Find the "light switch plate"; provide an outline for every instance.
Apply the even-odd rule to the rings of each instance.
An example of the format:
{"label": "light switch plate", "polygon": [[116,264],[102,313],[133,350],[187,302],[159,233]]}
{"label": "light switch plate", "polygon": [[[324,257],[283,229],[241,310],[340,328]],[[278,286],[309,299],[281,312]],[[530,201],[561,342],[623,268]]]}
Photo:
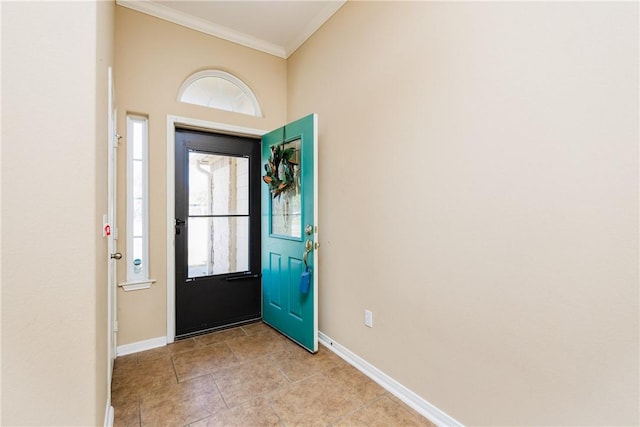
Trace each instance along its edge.
{"label": "light switch plate", "polygon": [[373,327],[373,315],[371,311],[369,310],[365,310],[365,326],[372,327]]}

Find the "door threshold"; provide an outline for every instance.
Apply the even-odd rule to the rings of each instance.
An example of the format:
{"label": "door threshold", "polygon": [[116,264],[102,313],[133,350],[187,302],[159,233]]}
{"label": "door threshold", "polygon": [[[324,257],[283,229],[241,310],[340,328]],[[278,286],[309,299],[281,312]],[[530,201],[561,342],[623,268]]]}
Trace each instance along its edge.
{"label": "door threshold", "polygon": [[261,316],[257,318],[251,319],[224,325],[206,329],[181,335],[175,337],[175,341],[181,341],[179,340],[189,339],[198,336],[221,331],[228,329],[234,328],[263,321]]}

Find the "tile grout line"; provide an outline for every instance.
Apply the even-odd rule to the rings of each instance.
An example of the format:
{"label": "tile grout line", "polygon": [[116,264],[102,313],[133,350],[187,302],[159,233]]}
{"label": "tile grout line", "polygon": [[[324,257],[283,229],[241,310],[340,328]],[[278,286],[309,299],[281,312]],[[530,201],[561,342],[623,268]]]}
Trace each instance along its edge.
{"label": "tile grout line", "polygon": [[239,362],[243,362],[242,361],[236,352],[234,352],[232,348],[229,345],[228,347],[227,341],[230,341],[228,340],[224,341],[222,343],[233,355]]}
{"label": "tile grout line", "polygon": [[[211,372],[210,372],[205,375],[202,376],[210,376],[215,385],[218,392],[224,403],[225,403],[226,408],[227,412],[229,409],[228,405],[222,394],[222,393]],[[202,421],[215,415],[216,415],[216,412],[211,412],[206,416],[200,419],[193,421],[184,427],[188,427],[198,422]]]}
{"label": "tile grout line", "polygon": [[[276,369],[287,380],[289,384],[293,384],[293,381],[276,363],[271,357],[268,357],[268,361],[270,365]],[[276,353],[271,353],[269,356],[280,353],[281,352],[274,352]]]}
{"label": "tile grout line", "polygon": [[223,394],[218,382],[212,372],[207,375],[210,375],[212,378],[220,396],[225,404],[227,410],[230,410],[231,408],[229,404],[225,398],[224,394]]}
{"label": "tile grout line", "polygon": [[137,409],[138,421],[138,425],[141,427],[142,425],[142,413],[141,409],[140,398],[139,393],[136,393]]}
{"label": "tile grout line", "polygon": [[[276,416],[278,418],[280,425],[286,427],[286,424],[280,415],[273,407],[272,403],[271,396],[265,396],[266,401],[268,406]],[[274,393],[269,393],[272,394]]]}
{"label": "tile grout line", "polygon": [[227,369],[233,369],[251,364],[252,365],[260,359],[262,359],[283,376],[287,383],[286,385],[283,385],[255,396],[243,401],[232,407],[227,403],[225,399],[221,389],[214,377],[214,381],[227,405],[228,409],[232,409],[250,401],[256,398],[264,398],[270,401],[270,397],[269,396],[282,389],[292,384],[292,383],[288,378],[275,364],[271,359],[269,354],[262,356],[243,361],[238,365],[231,367],[221,369],[221,371]]}
{"label": "tile grout line", "polygon": [[172,366],[174,375],[177,383],[180,384],[180,381],[178,377],[177,372],[175,365],[174,355],[170,355],[171,365]]}

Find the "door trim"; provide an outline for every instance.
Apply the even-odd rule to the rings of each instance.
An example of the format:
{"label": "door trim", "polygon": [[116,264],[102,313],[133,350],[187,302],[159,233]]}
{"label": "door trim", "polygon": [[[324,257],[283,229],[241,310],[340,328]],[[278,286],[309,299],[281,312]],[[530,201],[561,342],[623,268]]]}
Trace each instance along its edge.
{"label": "door trim", "polygon": [[166,270],[166,288],[167,330],[166,335],[167,343],[172,343],[175,339],[176,322],[175,313],[175,247],[174,242],[175,226],[174,222],[175,200],[175,126],[193,129],[239,136],[255,137],[259,138],[269,131],[251,128],[172,115],[167,115],[167,125],[166,132],[167,136],[166,153],[166,173],[167,179],[166,186],[167,190],[166,195],[166,241],[167,247]]}
{"label": "door trim", "polygon": [[[117,223],[116,218],[117,192],[117,149],[118,145],[117,126],[117,108],[114,82],[113,69],[110,65],[107,70],[108,88],[108,109],[107,142],[108,146],[107,153],[108,158],[107,185],[107,212],[103,217],[103,235],[107,240],[107,252],[109,256],[107,263],[107,371],[107,411],[105,415],[105,425],[113,425],[114,410],[112,404],[111,387],[113,376],[114,361],[117,355],[117,308],[117,260],[110,257],[117,251]],[[107,234],[107,226],[112,231]]]}

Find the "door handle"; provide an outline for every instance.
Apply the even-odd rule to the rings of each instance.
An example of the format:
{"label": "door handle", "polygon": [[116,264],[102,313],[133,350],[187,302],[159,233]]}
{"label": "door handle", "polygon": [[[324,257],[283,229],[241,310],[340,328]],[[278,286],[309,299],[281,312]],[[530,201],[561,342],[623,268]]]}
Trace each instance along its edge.
{"label": "door handle", "polygon": [[120,260],[122,258],[122,254],[118,252],[112,254],[110,254],[110,258],[113,259]]}
{"label": "door handle", "polygon": [[307,259],[308,255],[311,251],[313,248],[313,243],[311,240],[307,240],[305,243],[305,250],[303,254],[303,261],[305,265],[305,268],[309,269],[308,268],[308,263]]}
{"label": "door handle", "polygon": [[180,235],[181,233],[181,229],[179,228],[180,226],[185,224],[186,222],[187,221],[177,218],[175,218],[175,233],[176,235]]}
{"label": "door handle", "polygon": [[249,273],[236,276],[227,277],[226,280],[227,281],[245,280],[246,279],[260,278],[261,277],[261,273],[255,274],[253,274],[249,272]]}

